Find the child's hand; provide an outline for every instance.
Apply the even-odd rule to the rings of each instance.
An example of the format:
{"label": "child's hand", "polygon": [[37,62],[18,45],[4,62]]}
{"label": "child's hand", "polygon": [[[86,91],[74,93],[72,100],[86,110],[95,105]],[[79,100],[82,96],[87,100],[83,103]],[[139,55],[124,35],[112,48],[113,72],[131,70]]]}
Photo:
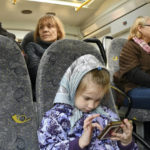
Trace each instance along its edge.
{"label": "child's hand", "polygon": [[84,120],[84,124],[83,128],[84,130],[82,134],[82,135],[79,140],[79,144],[80,148],[83,148],[87,146],[87,144],[88,146],[91,140],[93,130],[96,126],[101,132],[102,128],[98,123],[92,123],[93,119],[100,116],[99,114],[95,114],[93,115],[92,115],[88,117]]}
{"label": "child's hand", "polygon": [[112,140],[118,140],[122,143],[121,144],[125,146],[131,143],[132,141],[132,132],[133,128],[132,124],[127,120],[129,119],[124,119],[122,124],[121,125],[122,130],[123,128],[123,133],[112,133],[111,141]]}

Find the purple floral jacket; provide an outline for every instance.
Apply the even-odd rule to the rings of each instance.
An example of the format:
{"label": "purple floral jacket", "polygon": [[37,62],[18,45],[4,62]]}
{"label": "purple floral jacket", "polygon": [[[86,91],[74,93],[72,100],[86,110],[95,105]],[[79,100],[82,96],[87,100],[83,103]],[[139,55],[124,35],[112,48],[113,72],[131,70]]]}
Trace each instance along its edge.
{"label": "purple floral jacket", "polygon": [[[79,138],[82,134],[83,130],[83,125],[84,121],[87,116],[91,115],[91,113],[84,113],[84,114],[75,124],[72,131],[71,128],[69,118],[72,114],[73,109],[72,106],[65,104],[56,104],[53,108],[46,112],[44,116],[40,126],[38,132],[37,131],[38,137],[40,150],[81,150],[78,143]],[[120,144],[119,142],[110,140],[109,139],[105,140],[100,140],[96,137],[101,133],[98,129],[94,129],[93,134],[93,136],[91,142],[88,147],[87,147],[83,150],[117,150],[121,149],[122,150],[138,150],[137,146],[132,140],[132,143],[125,147]],[[109,115],[110,118],[100,115],[101,116],[92,121],[94,122],[98,122],[103,128],[109,123],[111,119],[110,120],[111,117],[115,118],[119,120],[118,116],[113,112],[109,109],[105,107],[103,107],[105,112],[109,112],[110,116]]]}

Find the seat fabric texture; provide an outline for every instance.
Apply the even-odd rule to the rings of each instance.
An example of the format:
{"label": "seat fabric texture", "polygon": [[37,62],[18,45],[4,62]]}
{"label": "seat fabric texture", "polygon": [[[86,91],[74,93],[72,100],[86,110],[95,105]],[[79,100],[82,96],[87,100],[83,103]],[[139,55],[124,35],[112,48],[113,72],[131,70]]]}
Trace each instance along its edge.
{"label": "seat fabric texture", "polygon": [[35,117],[35,112],[33,108],[33,104],[31,86],[29,76],[25,62],[25,61],[18,46],[15,42],[8,38],[3,36],[0,36],[0,53],[1,51],[0,60],[0,149],[3,150],[38,150],[38,145],[36,132],[37,128],[37,121]]}

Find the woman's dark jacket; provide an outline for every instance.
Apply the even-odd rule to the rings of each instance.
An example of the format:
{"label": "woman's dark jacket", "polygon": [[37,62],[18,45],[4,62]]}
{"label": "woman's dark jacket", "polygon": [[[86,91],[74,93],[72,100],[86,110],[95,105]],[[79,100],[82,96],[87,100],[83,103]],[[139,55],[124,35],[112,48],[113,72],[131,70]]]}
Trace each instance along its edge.
{"label": "woman's dark jacket", "polygon": [[[33,42],[31,42],[26,45],[24,50],[26,55],[27,55],[27,65],[31,81],[32,85],[33,92],[33,96],[35,96],[35,88],[36,78],[39,62],[40,64],[40,60],[42,56],[45,51],[51,44],[51,42],[45,42],[38,40],[38,42],[37,43]],[[35,100],[35,97],[34,98]]]}
{"label": "woman's dark jacket", "polygon": [[132,40],[129,40],[125,45],[122,50],[120,56],[119,61],[119,65],[120,69],[114,74],[114,81],[118,87],[119,87],[126,92],[127,92],[132,89],[140,86],[149,87],[150,87],[150,54],[149,54],[145,51],[136,43]]}

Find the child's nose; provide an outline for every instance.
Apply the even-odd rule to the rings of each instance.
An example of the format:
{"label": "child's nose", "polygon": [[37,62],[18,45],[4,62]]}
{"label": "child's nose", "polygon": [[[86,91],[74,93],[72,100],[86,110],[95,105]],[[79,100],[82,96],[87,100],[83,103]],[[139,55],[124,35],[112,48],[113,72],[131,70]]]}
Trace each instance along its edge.
{"label": "child's nose", "polygon": [[89,102],[88,104],[88,108],[93,109],[95,106],[94,102]]}

